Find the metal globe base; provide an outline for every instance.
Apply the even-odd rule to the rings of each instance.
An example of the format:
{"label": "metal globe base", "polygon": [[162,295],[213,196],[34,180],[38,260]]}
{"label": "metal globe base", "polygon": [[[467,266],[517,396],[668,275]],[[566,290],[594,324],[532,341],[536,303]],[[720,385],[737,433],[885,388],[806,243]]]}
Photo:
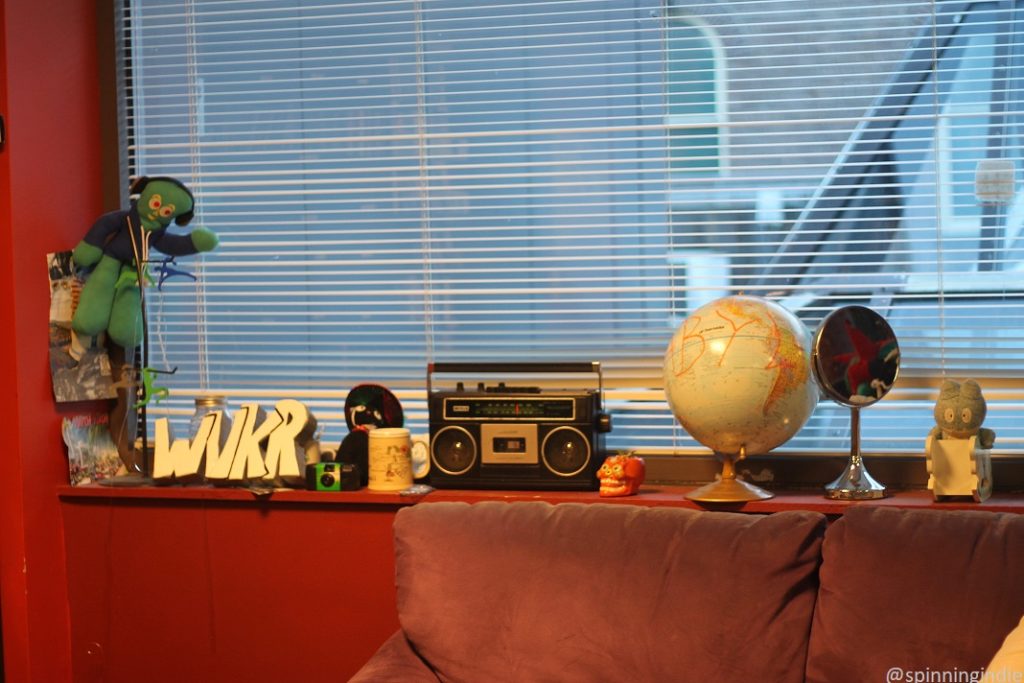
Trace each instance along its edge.
{"label": "metal globe base", "polygon": [[735,470],[735,462],[745,457],[745,449],[741,447],[739,455],[715,453],[723,464],[722,473],[719,479],[703,486],[685,495],[687,499],[697,502],[716,503],[730,503],[763,500],[773,498],[774,494],[766,490],[737,478]]}
{"label": "metal globe base", "polygon": [[744,502],[771,499],[775,494],[747,482],[737,479],[730,480],[719,480],[705,485],[689,493],[685,497],[696,502],[720,503]]}

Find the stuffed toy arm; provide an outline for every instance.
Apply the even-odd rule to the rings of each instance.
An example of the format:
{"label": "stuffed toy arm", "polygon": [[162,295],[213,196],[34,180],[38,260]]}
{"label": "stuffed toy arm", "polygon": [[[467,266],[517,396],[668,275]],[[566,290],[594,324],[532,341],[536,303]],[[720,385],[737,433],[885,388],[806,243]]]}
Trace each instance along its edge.
{"label": "stuffed toy arm", "polygon": [[211,251],[220,243],[216,233],[204,227],[199,226],[193,229],[189,235],[193,245],[198,252],[204,252]]}
{"label": "stuffed toy arm", "polygon": [[82,239],[74,249],[72,253],[72,257],[75,264],[80,267],[86,267],[96,265],[102,256],[103,252],[101,248],[88,243]]}
{"label": "stuffed toy arm", "polygon": [[72,257],[76,265],[80,267],[88,267],[97,264],[103,255],[103,246],[109,238],[120,230],[122,218],[118,212],[111,212],[98,218],[83,238],[73,250]]}
{"label": "stuffed toy arm", "polygon": [[217,236],[213,231],[203,227],[196,227],[187,234],[176,234],[165,232],[151,244],[160,251],[171,256],[184,256],[213,250],[219,243]]}

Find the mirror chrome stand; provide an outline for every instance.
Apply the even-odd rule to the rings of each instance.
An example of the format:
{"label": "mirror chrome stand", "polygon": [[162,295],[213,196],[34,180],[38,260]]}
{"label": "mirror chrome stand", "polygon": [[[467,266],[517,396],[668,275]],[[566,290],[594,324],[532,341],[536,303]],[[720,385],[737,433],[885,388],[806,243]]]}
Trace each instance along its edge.
{"label": "mirror chrome stand", "polygon": [[696,502],[719,503],[729,503],[771,499],[774,494],[762,488],[738,478],[736,474],[735,463],[741,460],[746,456],[745,447],[741,447],[738,456],[730,454],[716,453],[716,457],[722,461],[722,472],[720,478],[689,493],[685,497]]}
{"label": "mirror chrome stand", "polygon": [[842,475],[824,488],[826,498],[845,500],[883,499],[887,494],[886,487],[870,477],[862,458],[860,439],[860,410],[881,400],[894,385],[899,371],[900,353],[895,334],[881,315],[867,307],[851,305],[838,308],[827,315],[818,327],[813,344],[813,367],[816,380],[823,391],[836,402],[851,409],[851,452],[848,464]]}
{"label": "mirror chrome stand", "polygon": [[869,474],[861,456],[860,445],[860,407],[851,407],[851,455],[846,469],[836,480],[825,486],[825,496],[830,499],[849,500],[883,499],[887,494],[887,490],[885,486],[877,481]]}

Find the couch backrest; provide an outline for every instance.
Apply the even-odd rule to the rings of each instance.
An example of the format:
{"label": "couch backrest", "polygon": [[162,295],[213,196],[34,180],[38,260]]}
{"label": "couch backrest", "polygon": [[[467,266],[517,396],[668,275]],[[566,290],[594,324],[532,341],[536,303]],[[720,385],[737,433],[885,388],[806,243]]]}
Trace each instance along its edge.
{"label": "couch backrest", "polygon": [[[978,680],[956,672],[977,672],[985,666],[1024,613],[1024,516],[976,511],[904,510],[873,506],[852,508],[830,527],[824,541],[819,593],[808,656],[807,680],[816,683],[858,683],[888,680]],[[904,679],[885,678],[894,667],[905,673]]]}
{"label": "couch backrest", "polygon": [[407,639],[444,681],[803,681],[825,518],[812,512],[782,512],[767,516],[608,504],[549,504],[541,502],[422,503],[399,511],[394,522],[399,617]]}

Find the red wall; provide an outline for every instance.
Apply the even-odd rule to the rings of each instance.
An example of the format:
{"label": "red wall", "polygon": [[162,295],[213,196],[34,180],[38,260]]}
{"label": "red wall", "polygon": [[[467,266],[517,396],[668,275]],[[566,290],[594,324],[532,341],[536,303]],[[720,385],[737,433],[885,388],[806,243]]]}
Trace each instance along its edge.
{"label": "red wall", "polygon": [[[299,681],[311,683],[347,681],[398,627],[391,526],[400,504],[332,504],[282,501],[276,493],[270,501],[244,500],[103,499],[68,496],[64,502],[74,678],[80,683],[180,683],[190,681]],[[318,494],[330,500],[338,494]]]}
{"label": "red wall", "polygon": [[47,360],[48,291],[45,266],[45,253],[72,247],[102,211],[95,5],[92,0],[0,0],[0,69],[0,110],[7,123],[8,140],[0,154],[0,343],[1,409],[6,418],[4,448],[0,458],[0,601],[6,680],[60,681],[71,679],[70,637],[62,525],[56,487],[67,482],[67,469],[60,434],[60,416],[52,397]]}
{"label": "red wall", "polygon": [[0,112],[6,120],[9,138],[0,152],[0,332],[0,410],[6,418],[0,464],[0,595],[5,681],[291,680],[346,680],[396,627],[390,526],[396,506],[374,505],[341,511],[336,507],[240,504],[60,501],[57,487],[68,484],[66,458],[60,432],[61,410],[54,404],[48,366],[48,287],[45,254],[74,247],[98,215],[116,207],[103,205],[103,159],[115,158],[107,129],[101,127],[102,84],[98,82],[98,28],[97,13],[111,0],[0,0]]}

